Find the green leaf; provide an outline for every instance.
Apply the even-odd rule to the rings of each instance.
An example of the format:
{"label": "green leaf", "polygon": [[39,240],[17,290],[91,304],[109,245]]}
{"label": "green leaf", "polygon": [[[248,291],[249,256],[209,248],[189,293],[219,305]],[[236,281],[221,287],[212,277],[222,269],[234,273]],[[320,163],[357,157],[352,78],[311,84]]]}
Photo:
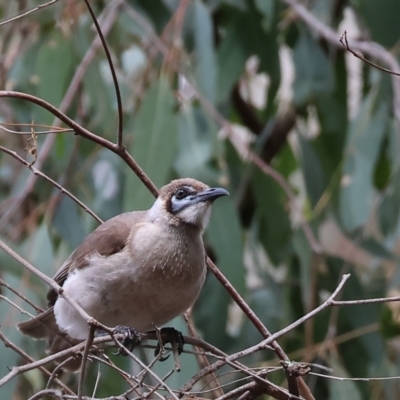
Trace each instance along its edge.
{"label": "green leaf", "polygon": [[235,83],[237,81],[244,70],[247,57],[247,51],[242,39],[242,34],[237,25],[230,23],[226,28],[226,34],[222,40],[220,45],[218,48],[217,59],[218,63],[217,96],[217,102],[225,100]]}
{"label": "green leaf", "polygon": [[301,164],[308,196],[312,205],[313,209],[320,199],[326,189],[327,183],[323,169],[319,158],[310,141],[305,139],[300,136],[299,139],[301,155]]}
{"label": "green leaf", "polygon": [[179,175],[183,177],[189,176],[204,182],[209,182],[216,181],[216,174],[208,165],[212,157],[213,149],[213,135],[212,128],[207,117],[201,109],[195,108],[189,106],[182,109],[179,115],[179,125],[178,148],[178,152],[175,163],[175,168]]}
{"label": "green leaf", "polygon": [[55,211],[52,221],[52,225],[60,236],[65,241],[74,249],[80,245],[84,238],[84,230],[81,217],[78,212],[78,205],[71,199],[67,196],[63,195]]}
{"label": "green leaf", "polygon": [[311,278],[312,270],[311,266],[313,259],[313,255],[308,242],[302,230],[297,230],[293,236],[293,247],[300,261],[300,280],[302,300],[306,310],[309,310],[312,301],[312,297]]}
{"label": "green leaf", "polygon": [[[178,125],[178,120],[175,110],[176,103],[172,92],[166,79],[160,76],[160,80],[154,83],[147,92],[133,125],[134,140],[130,148],[130,152],[135,160],[155,184],[159,187],[165,184],[169,181],[172,166],[175,160]],[[148,209],[154,198],[147,189],[130,170],[126,179],[123,209],[128,210]]]}
{"label": "green leaf", "polygon": [[[342,223],[346,230],[352,231],[365,223],[371,211],[374,199],[375,193],[373,182],[373,174],[375,163],[379,154],[380,144],[382,140],[385,129],[385,124],[387,116],[387,107],[383,104],[379,106],[376,103],[376,90],[372,90],[365,100],[361,108],[357,117],[350,127],[343,170],[342,187],[340,195],[340,211]],[[379,109],[373,111],[377,105]]]}
{"label": "green leaf", "polygon": [[[66,90],[73,71],[73,65],[74,57],[72,45],[58,30],[54,30],[51,35],[48,36],[46,40],[41,46],[37,57],[35,70],[38,83],[37,88],[36,95],[57,107],[59,106]],[[55,117],[42,109],[38,109],[36,123],[50,124]]]}
{"label": "green leaf", "polygon": [[294,100],[296,104],[300,106],[305,104],[310,101],[315,100],[319,96],[325,94],[330,94],[333,90],[335,82],[332,66],[324,52],[315,40],[313,39],[308,31],[303,30],[295,46],[293,59],[294,59],[296,74],[294,85]]}
{"label": "green leaf", "polygon": [[385,236],[395,232],[397,228],[400,212],[400,168],[392,175],[391,181],[389,185],[385,191],[384,197],[379,207],[379,217],[380,227],[382,232]]}
{"label": "green leaf", "polygon": [[[349,381],[343,381],[332,379],[329,380],[331,393],[330,399],[335,400],[349,399],[356,400],[362,400],[362,397],[359,391],[355,382]],[[333,354],[330,359],[330,364],[333,369],[333,376],[344,377],[344,378],[349,377],[346,371],[342,366],[337,358]]]}
{"label": "green leaf", "polygon": [[213,204],[213,213],[206,234],[206,236],[212,246],[216,255],[218,266],[223,273],[233,285],[239,293],[243,294],[245,287],[245,274],[243,262],[242,236],[239,219],[231,197],[224,199],[220,199]]}
{"label": "green leaf", "polygon": [[[373,40],[379,42],[385,47],[390,48],[396,44],[400,35],[400,31],[398,21],[398,15],[400,15],[400,3],[396,0],[371,0],[367,1],[358,1],[353,3],[357,11],[357,15],[364,19]],[[378,14],[380,18],[376,18]]]}
{"label": "green leaf", "polygon": [[195,46],[197,65],[195,71],[197,87],[200,91],[211,103],[215,103],[216,73],[216,61],[213,44],[214,40],[213,26],[210,12],[203,2],[199,0],[195,0],[193,4],[194,10],[193,28],[194,32]]}
{"label": "green leaf", "polygon": [[270,30],[273,25],[274,19],[274,12],[276,5],[276,1],[274,0],[255,0],[255,5],[258,10],[264,15],[263,26],[266,30]]}
{"label": "green leaf", "polygon": [[274,265],[277,265],[284,260],[290,247],[291,228],[287,212],[284,207],[287,200],[286,196],[276,182],[258,170],[254,173],[252,185],[257,205],[256,212],[256,221],[259,225],[259,231],[260,241],[266,250]]}

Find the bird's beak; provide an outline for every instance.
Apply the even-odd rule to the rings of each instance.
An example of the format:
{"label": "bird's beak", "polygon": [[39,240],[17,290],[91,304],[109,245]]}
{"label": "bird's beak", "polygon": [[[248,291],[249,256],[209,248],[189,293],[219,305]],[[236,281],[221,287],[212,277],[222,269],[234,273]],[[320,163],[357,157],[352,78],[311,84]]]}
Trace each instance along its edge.
{"label": "bird's beak", "polygon": [[218,198],[224,196],[229,196],[229,192],[226,190],[222,188],[210,188],[200,192],[194,196],[196,202],[204,202],[208,201],[212,202]]}

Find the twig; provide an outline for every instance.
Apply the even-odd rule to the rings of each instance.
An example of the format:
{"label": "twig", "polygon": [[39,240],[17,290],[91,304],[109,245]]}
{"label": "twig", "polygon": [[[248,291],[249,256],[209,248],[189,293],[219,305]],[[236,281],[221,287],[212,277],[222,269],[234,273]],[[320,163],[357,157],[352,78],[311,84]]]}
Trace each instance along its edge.
{"label": "twig", "polygon": [[75,202],[86,212],[90,215],[101,224],[103,222],[94,212],[75,196],[62,186],[52,179],[45,174],[40,171],[21,157],[15,152],[7,148],[0,146],[0,151],[10,155],[32,171],[33,174],[39,176],[43,178],[49,182],[63,193],[69,197]]}
{"label": "twig", "polygon": [[382,71],[396,76],[400,76],[400,72],[396,72],[378,65],[367,59],[359,52],[354,51],[349,45],[348,42],[347,35],[347,31],[344,31],[340,37],[340,42],[346,49],[348,51],[352,54],[357,58],[372,66],[377,69]]}
{"label": "twig", "polygon": [[175,400],[179,400],[175,393],[170,389],[168,385],[167,385],[150,369],[138,358],[130,351],[120,342],[116,339],[114,339],[118,347],[125,352],[125,354],[132,358],[140,367],[146,370],[146,372],[150,374],[157,382],[161,384]]}
{"label": "twig", "polygon": [[[188,329],[189,334],[194,338],[198,335],[194,323],[191,310],[190,310],[183,314],[183,316],[185,321]],[[215,390],[217,397],[221,397],[224,393],[222,389],[216,374],[212,371],[211,376],[212,378],[209,383],[210,387]],[[210,365],[210,364],[205,354],[198,354],[196,358],[200,367],[204,368]],[[199,350],[199,347],[194,346],[195,350]]]}
{"label": "twig", "polygon": [[[77,91],[88,67],[94,58],[97,51],[101,44],[101,40],[97,37],[90,46],[81,62],[76,70],[69,86],[62,100],[58,110],[61,113],[66,113],[76,96]],[[23,191],[16,198],[12,205],[7,211],[0,221],[0,231],[18,208],[22,202],[32,191],[36,183],[37,177],[36,175],[31,175],[28,179]],[[101,15],[106,15],[102,22],[103,28],[103,34],[106,35],[110,30],[117,16],[118,3],[117,1],[113,1],[106,7]],[[49,154],[55,139],[55,135],[51,135],[44,141],[36,163],[37,168],[40,169]],[[53,126],[58,127],[59,121],[54,121]],[[3,94],[0,97],[7,97],[7,95]],[[57,115],[53,113],[53,115],[57,117]],[[70,127],[76,131],[74,127]]]}
{"label": "twig", "polygon": [[0,91],[0,98],[3,97],[15,98],[31,102],[44,108],[64,123],[75,131],[75,133],[103,147],[108,149],[119,156],[132,170],[154,196],[158,196],[158,190],[154,184],[140,167],[134,160],[124,147],[120,147],[109,141],[89,131],[77,123],[51,104],[35,96],[24,93],[13,91]]}
{"label": "twig", "polygon": [[380,303],[395,302],[400,301],[400,296],[395,296],[393,297],[380,298],[366,299],[356,300],[340,301],[332,300],[330,304],[332,306],[339,306],[356,305],[369,304]]}
{"label": "twig", "polygon": [[51,397],[55,397],[61,400],[63,400],[63,396],[60,390],[48,389],[43,389],[36,393],[27,400],[38,400],[44,397],[48,397],[47,396]]}
{"label": "twig", "polygon": [[[119,85],[117,79],[115,70],[108,47],[104,36],[102,30],[90,4],[88,0],[84,0],[90,14],[95,25],[96,29],[101,41],[103,49],[106,55],[112,77],[116,95],[118,111],[118,134],[117,145],[122,148],[123,145],[123,114],[122,103]],[[115,5],[117,8],[123,4],[123,0],[114,1]]]}
{"label": "twig", "polygon": [[[27,354],[17,346],[7,339],[5,335],[0,331],[0,340],[2,340],[5,346],[10,348],[25,359],[31,363],[35,362],[32,357]],[[0,379],[0,387],[13,378],[13,377],[18,375],[23,367],[23,366],[19,367],[12,367],[10,373]],[[62,382],[58,379],[54,379],[54,382],[62,388],[65,392],[75,396],[75,393],[71,390]],[[50,377],[51,373],[47,369],[42,366],[38,366],[37,368],[46,375]]]}
{"label": "twig", "polygon": [[[302,5],[294,0],[282,0],[280,1],[290,6],[295,12],[300,19],[327,41],[334,46],[338,48],[342,48],[342,45],[339,41],[339,34],[325,24]],[[400,66],[395,56],[380,45],[374,42],[366,41],[358,41],[354,40],[351,47],[353,51],[362,52],[370,57],[378,59],[383,63],[387,65],[389,70],[394,71],[400,71]],[[398,126],[400,126],[400,81],[394,74],[392,79],[393,91],[393,95],[394,99],[393,104],[393,110]]]}
{"label": "twig", "polygon": [[82,360],[80,369],[80,373],[78,385],[78,396],[77,400],[81,400],[82,398],[82,394],[85,375],[87,361],[90,349],[93,342],[95,329],[94,325],[90,325],[89,328],[88,337],[85,346],[84,351],[82,356]]}
{"label": "twig", "polygon": [[17,291],[17,290],[14,289],[4,281],[1,278],[0,281],[0,286],[2,286],[6,288],[16,295],[27,303],[38,312],[40,313],[44,311],[43,310]]}
{"label": "twig", "polygon": [[15,303],[9,299],[7,297],[0,294],[0,299],[2,299],[7,302],[21,312],[21,313],[26,315],[30,317],[30,318],[34,318],[34,316],[28,312],[23,309]]}
{"label": "twig", "polygon": [[[203,369],[185,385],[181,389],[181,391],[185,392],[197,381],[212,371],[215,371],[227,363],[235,361],[238,359],[253,353],[260,351],[280,337],[301,324],[318,313],[330,306],[333,299],[340,291],[349,277],[350,277],[350,273],[342,276],[340,283],[330,297],[325,302],[315,309],[287,327],[271,335],[266,339],[257,344],[246,349],[228,356],[214,363],[209,367]],[[294,377],[290,377],[295,379]]]}
{"label": "twig", "polygon": [[58,285],[55,281],[34,267],[24,259],[16,253],[8,246],[4,242],[0,241],[0,248],[1,248],[26,268],[37,276],[49,286],[56,291],[57,294],[65,299],[80,315],[89,325],[93,325],[102,329],[112,334],[113,330],[109,327],[105,326],[97,321],[83,310],[75,300],[65,293],[62,287]]}
{"label": "twig", "polygon": [[52,0],[48,2],[37,6],[33,8],[23,12],[13,17],[12,17],[0,22],[0,26],[1,26],[19,19],[24,17],[34,12],[44,8],[53,4],[57,2],[59,0]]}

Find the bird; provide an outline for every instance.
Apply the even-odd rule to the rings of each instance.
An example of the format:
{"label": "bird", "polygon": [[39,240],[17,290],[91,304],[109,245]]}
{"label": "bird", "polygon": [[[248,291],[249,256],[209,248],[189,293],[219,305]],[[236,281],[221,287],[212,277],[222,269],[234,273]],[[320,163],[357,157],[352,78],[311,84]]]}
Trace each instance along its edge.
{"label": "bird", "polygon": [[[92,317],[108,327],[131,327],[140,332],[145,332],[164,325],[194,305],[206,278],[206,256],[202,237],[210,218],[212,204],[217,198],[230,195],[226,189],[218,187],[211,188],[200,181],[191,178],[175,179],[160,189],[159,194],[151,208],[145,211],[126,212],[107,220],[86,237],[82,243],[67,259],[54,276],[54,281]],[[88,322],[61,296],[53,288],[47,294],[48,308],[36,317],[18,324],[18,328],[21,332],[34,338],[48,340],[48,354],[56,353],[87,339],[89,330]],[[73,371],[79,369],[80,359],[72,359],[64,365],[64,369]]]}

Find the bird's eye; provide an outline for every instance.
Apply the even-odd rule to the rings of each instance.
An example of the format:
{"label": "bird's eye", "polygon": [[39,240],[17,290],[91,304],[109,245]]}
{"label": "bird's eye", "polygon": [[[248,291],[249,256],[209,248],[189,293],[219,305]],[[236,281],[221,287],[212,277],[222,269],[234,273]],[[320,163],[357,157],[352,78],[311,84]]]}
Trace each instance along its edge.
{"label": "bird's eye", "polygon": [[187,191],[183,189],[179,189],[175,194],[176,199],[180,200],[184,198],[188,195],[188,192]]}

